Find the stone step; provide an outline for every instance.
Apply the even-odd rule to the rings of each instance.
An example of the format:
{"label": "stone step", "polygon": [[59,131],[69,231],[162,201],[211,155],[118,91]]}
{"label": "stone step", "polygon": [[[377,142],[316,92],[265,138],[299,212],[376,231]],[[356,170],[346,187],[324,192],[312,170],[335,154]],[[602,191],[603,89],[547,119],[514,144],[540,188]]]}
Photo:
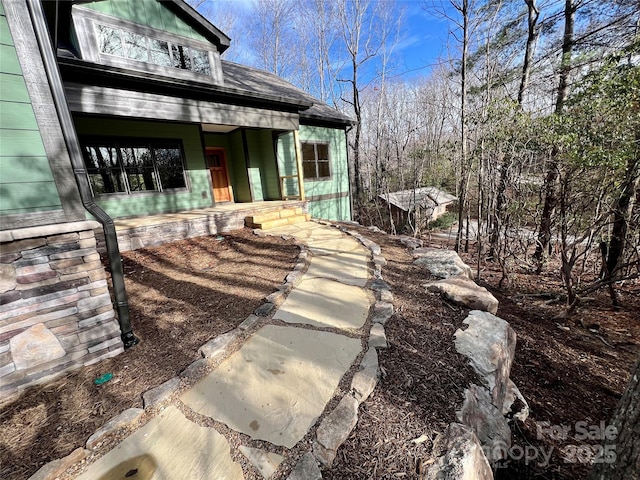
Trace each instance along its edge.
{"label": "stone step", "polygon": [[[260,214],[245,218],[245,222],[248,227],[255,228],[265,228],[258,226],[272,222],[276,222],[279,220],[285,220],[289,218],[294,218],[304,216],[302,208],[298,207],[296,208],[285,208],[272,212],[258,213]],[[271,228],[278,226],[289,225],[290,222],[285,221],[280,223],[275,223]],[[303,220],[297,220],[295,223]]]}
{"label": "stone step", "polygon": [[309,221],[312,217],[308,214],[303,214],[297,215],[296,215],[259,222],[253,222],[249,221],[250,216],[246,222],[248,227],[266,230],[273,228],[304,222]]}

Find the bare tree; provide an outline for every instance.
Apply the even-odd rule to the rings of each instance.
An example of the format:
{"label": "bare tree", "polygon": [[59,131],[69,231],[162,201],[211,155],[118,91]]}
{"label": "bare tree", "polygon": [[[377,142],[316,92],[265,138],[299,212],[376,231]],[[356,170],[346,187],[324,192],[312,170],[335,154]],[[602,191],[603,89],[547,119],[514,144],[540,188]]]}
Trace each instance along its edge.
{"label": "bare tree", "polygon": [[347,54],[350,74],[348,78],[339,78],[338,80],[349,85],[349,91],[347,96],[342,95],[342,100],[351,107],[356,122],[351,138],[353,190],[356,220],[364,200],[364,194],[362,182],[361,147],[362,126],[361,75],[363,68],[377,56],[387,42],[392,31],[392,25],[391,20],[393,13],[390,2],[383,0],[374,1],[370,0],[340,0],[337,4],[337,12],[340,28],[340,37]]}
{"label": "bare tree", "polygon": [[[558,200],[557,187],[557,182],[559,174],[558,149],[553,149],[547,170],[544,185],[544,204],[539,229],[535,255],[538,273],[542,270],[545,253],[548,249],[551,239],[553,216]],[[567,98],[569,86],[569,77],[571,70],[572,54],[574,43],[574,27],[577,4],[576,0],[565,0],[564,15],[564,31],[562,47],[562,55],[560,71],[560,77],[556,95],[555,110],[556,115],[561,113]]]}

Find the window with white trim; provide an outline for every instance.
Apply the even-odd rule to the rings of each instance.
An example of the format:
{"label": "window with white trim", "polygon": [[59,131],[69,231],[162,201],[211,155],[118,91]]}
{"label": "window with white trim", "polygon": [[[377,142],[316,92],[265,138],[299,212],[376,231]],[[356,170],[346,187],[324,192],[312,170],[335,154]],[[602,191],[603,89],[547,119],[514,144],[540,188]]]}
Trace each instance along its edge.
{"label": "window with white trim", "polygon": [[96,196],[110,194],[134,194],[144,192],[160,192],[173,189],[186,189],[186,182],[181,144],[177,141],[136,140],[94,140],[82,141],[83,156],[93,195]]}
{"label": "window with white trim", "polygon": [[313,180],[323,180],[331,178],[329,151],[329,144],[327,143],[302,142],[302,157],[303,175],[304,179]]}
{"label": "window with white trim", "polygon": [[166,67],[172,67],[183,70],[189,70],[200,74],[211,75],[211,66],[208,52],[200,49],[146,36],[119,28],[102,24],[97,24],[99,50],[103,54],[111,55]]}

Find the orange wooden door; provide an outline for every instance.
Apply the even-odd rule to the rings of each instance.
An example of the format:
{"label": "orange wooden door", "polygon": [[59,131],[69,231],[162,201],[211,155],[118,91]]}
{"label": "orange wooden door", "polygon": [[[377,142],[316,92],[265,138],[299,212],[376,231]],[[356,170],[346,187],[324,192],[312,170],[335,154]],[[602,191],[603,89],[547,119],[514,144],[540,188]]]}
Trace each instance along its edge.
{"label": "orange wooden door", "polygon": [[232,201],[232,197],[230,188],[224,149],[220,148],[208,148],[206,151],[207,166],[211,175],[213,187],[213,193],[215,202],[219,202]]}

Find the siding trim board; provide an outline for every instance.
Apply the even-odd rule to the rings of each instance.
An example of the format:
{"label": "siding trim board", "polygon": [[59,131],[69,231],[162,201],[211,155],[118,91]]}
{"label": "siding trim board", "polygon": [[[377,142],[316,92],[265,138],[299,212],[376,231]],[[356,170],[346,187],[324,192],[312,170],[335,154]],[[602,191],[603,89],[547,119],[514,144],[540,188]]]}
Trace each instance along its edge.
{"label": "siding trim board", "polygon": [[[23,76],[30,103],[36,102],[33,111],[37,126],[34,130],[22,130],[21,132],[33,132],[34,136],[38,136],[47,158],[58,198],[56,205],[49,205],[48,210],[64,211],[64,221],[73,221],[84,220],[85,214],[74,177],[70,173],[70,161],[49,84],[32,24],[28,20],[30,15],[25,2],[3,2],[7,23],[14,42],[15,51],[22,71],[15,73]],[[1,228],[6,229],[28,225],[51,223],[53,217],[60,221],[59,216],[49,214],[43,215],[39,213],[32,215],[4,215]],[[42,152],[35,155],[26,151],[14,153],[10,156],[21,156],[27,158],[42,156]],[[19,130],[13,130],[15,137],[20,136]],[[34,145],[30,142],[23,145],[30,148]],[[34,206],[31,210],[40,210],[39,206]],[[40,135],[43,130],[47,135]]]}
{"label": "siding trim board", "polygon": [[70,111],[80,113],[107,115],[117,114],[124,117],[183,122],[234,125],[248,127],[282,129],[294,129],[298,127],[298,118],[296,114],[200,100],[185,99],[177,97],[108,87],[90,86],[74,83],[64,83]]}

